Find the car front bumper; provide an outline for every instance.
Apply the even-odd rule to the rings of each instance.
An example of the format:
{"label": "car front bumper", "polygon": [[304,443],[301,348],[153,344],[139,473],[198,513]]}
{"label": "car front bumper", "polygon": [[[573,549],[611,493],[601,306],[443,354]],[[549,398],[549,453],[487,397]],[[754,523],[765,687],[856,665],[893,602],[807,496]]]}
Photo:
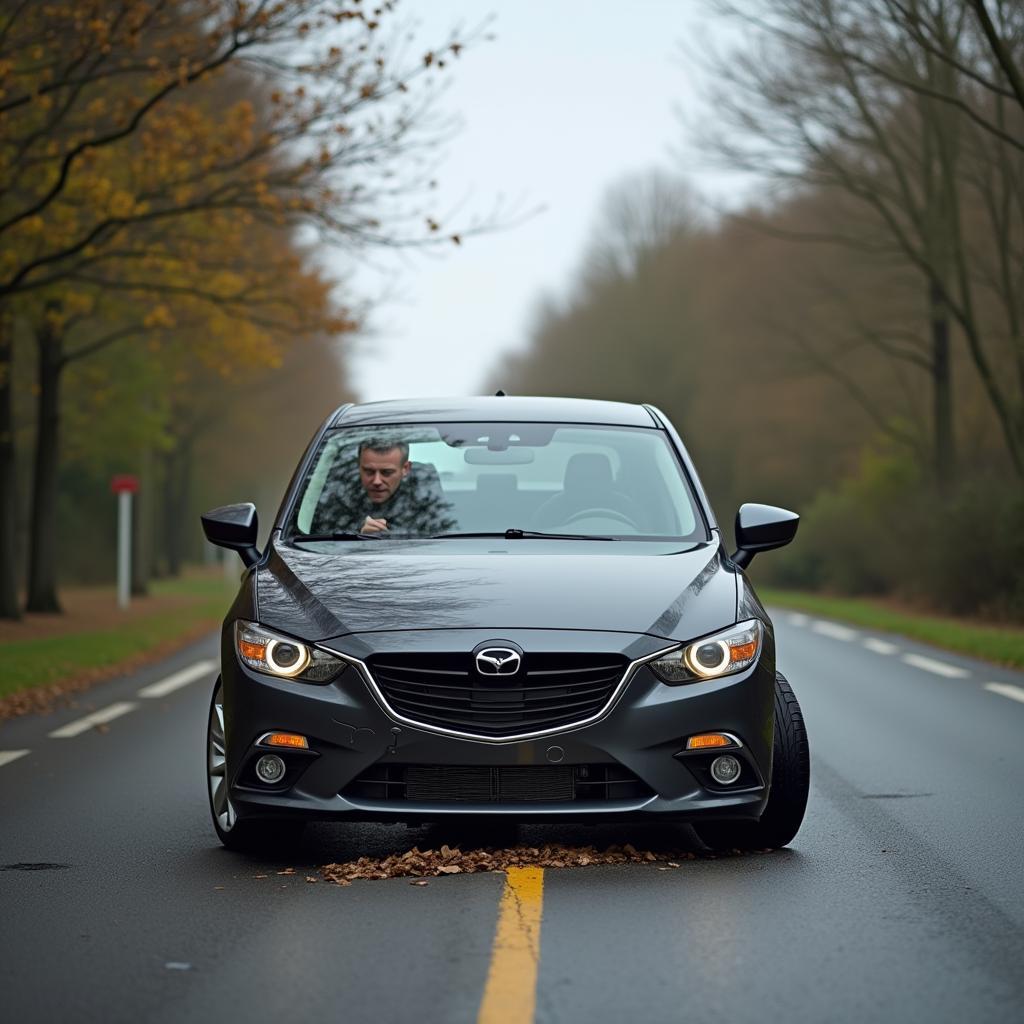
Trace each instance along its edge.
{"label": "car front bumper", "polygon": [[[637,664],[611,706],[596,721],[534,738],[514,740],[474,739],[445,734],[390,715],[362,665],[368,654],[388,649],[407,650],[439,644],[468,651],[494,634],[468,630],[354,635],[319,645],[353,661],[331,685],[314,685],[257,674],[238,662],[230,624],[223,633],[222,664],[231,801],[240,817],[301,817],[324,820],[430,821],[454,817],[489,815],[525,822],[565,821],[755,819],[761,815],[770,785],[774,706],[775,662],[771,631],[766,629],[760,657],[748,670],[722,679],[671,686],[660,681],[642,660],[670,645],[663,639],[643,635],[544,630],[505,630],[500,635],[530,650],[542,645],[552,650],[616,651]],[[415,787],[362,784],[365,779],[396,778],[422,766],[438,771],[443,778],[501,779],[508,774],[542,783],[529,797],[506,800],[496,793],[484,801],[460,791],[457,799],[418,798]],[[715,785],[706,768],[721,752],[735,755],[744,767],[739,781],[729,786]],[[738,747],[710,752],[686,752],[686,738],[704,732],[725,732],[738,739]],[[266,786],[254,775],[255,760],[268,753],[279,754],[288,766],[281,784]],[[309,739],[310,751],[280,751],[259,742],[269,732],[299,733]],[[544,781],[555,776],[575,794],[547,800]],[[586,780],[608,775],[636,779],[619,787],[586,786]],[[517,775],[505,769],[533,769]]]}

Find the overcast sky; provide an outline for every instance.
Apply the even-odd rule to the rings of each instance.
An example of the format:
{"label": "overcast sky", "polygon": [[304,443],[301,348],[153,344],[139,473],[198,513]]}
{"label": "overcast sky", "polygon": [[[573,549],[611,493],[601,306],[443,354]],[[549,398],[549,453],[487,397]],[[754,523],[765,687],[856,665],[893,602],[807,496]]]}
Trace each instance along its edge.
{"label": "overcast sky", "polygon": [[463,129],[447,148],[441,171],[441,211],[465,198],[467,210],[487,211],[498,194],[516,199],[520,208],[543,207],[543,211],[518,228],[473,238],[434,257],[377,258],[353,282],[364,292],[390,295],[373,313],[370,334],[360,342],[353,379],[361,399],[478,394],[502,352],[524,345],[534,309],[541,295],[566,293],[604,194],[610,184],[634,172],[657,167],[689,176],[702,191],[722,192],[722,182],[701,168],[675,111],[694,105],[698,78],[680,57],[679,42],[708,30],[697,0],[500,0],[484,5],[468,0],[406,0],[402,7],[422,22],[424,43],[443,38],[453,24],[474,24],[493,11],[493,40],[481,43],[458,59],[443,106],[461,119]]}

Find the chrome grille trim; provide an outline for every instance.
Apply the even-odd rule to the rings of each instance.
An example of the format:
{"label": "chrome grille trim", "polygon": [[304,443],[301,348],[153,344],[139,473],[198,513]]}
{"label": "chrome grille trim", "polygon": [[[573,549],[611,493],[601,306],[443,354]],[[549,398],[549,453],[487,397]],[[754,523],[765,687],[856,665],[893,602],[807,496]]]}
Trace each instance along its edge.
{"label": "chrome grille trim", "polygon": [[391,706],[374,679],[367,665],[359,659],[321,644],[312,645],[344,661],[357,669],[374,698],[385,713],[395,721],[428,732],[472,741],[502,744],[568,733],[596,723],[608,715],[617,703],[627,685],[639,667],[679,648],[680,644],[676,642],[629,663],[606,703],[599,711],[585,719],[551,728],[498,737],[441,727],[415,720],[402,715]]}

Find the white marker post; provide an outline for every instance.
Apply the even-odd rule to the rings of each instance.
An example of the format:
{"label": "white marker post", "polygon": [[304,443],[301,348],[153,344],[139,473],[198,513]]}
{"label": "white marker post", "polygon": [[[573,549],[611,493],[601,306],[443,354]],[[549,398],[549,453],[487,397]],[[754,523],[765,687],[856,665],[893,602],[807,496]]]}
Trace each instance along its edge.
{"label": "white marker post", "polygon": [[117,571],[117,601],[119,609],[127,609],[130,603],[131,578],[132,501],[134,493],[138,490],[138,477],[122,473],[112,478],[111,489],[118,497]]}

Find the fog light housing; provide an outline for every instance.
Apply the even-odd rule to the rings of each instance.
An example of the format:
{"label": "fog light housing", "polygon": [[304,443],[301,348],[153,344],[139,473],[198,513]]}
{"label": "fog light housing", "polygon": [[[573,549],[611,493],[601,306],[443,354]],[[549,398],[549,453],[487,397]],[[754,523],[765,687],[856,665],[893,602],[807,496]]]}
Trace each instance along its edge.
{"label": "fog light housing", "polygon": [[710,773],[715,782],[721,785],[729,785],[735,782],[740,776],[742,769],[741,764],[738,759],[731,755],[723,755],[714,759],[710,767]]}
{"label": "fog light housing", "polygon": [[287,770],[284,762],[278,755],[263,755],[257,762],[255,768],[256,774],[259,780],[267,784],[274,784],[280,782]]}

